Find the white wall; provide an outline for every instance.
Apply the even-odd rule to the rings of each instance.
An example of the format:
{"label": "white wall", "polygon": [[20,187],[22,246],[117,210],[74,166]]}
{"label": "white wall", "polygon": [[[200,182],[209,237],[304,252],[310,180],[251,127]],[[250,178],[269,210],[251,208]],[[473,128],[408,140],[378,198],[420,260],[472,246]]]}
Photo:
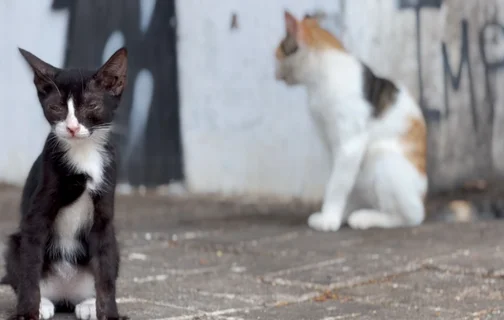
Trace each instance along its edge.
{"label": "white wall", "polygon": [[[504,177],[504,108],[504,26],[504,0],[467,1],[445,0],[440,8],[428,8],[421,11],[420,61],[418,57],[415,10],[398,10],[399,0],[277,0],[273,1],[197,0],[176,0],[182,133],[186,182],[192,192],[221,192],[227,194],[246,193],[321,199],[329,169],[329,159],[318,138],[307,109],[304,89],[288,88],[274,79],[274,50],[284,33],[283,10],[287,8],[299,17],[308,12],[322,11],[327,14],[324,25],[340,36],[347,48],[382,75],[401,81],[419,98],[422,83],[425,105],[442,116],[439,120],[429,120],[429,170],[433,188],[444,189],[474,178]],[[58,67],[63,64],[68,18],[66,10],[52,11],[51,0],[2,0],[0,4],[0,29],[4,30],[0,44],[0,182],[22,184],[32,162],[40,151],[48,129],[37,100],[30,71],[16,49],[19,45]],[[462,22],[468,22],[467,51],[462,50],[463,41]],[[453,87],[446,70],[447,66],[460,83],[459,89]],[[236,17],[237,28],[231,28],[233,13]],[[446,58],[441,52],[446,46]],[[419,71],[424,75],[420,82]],[[412,4],[418,1],[403,1]]]}
{"label": "white wall", "polygon": [[0,4],[0,30],[3,30],[0,43],[0,149],[0,178],[2,182],[22,184],[29,171],[31,165],[40,152],[49,129],[43,116],[33,83],[32,73],[16,48],[21,47],[34,53],[46,61],[59,67],[63,64],[65,43],[66,39],[67,17],[67,12],[52,12],[51,7],[52,0],[2,0]]}
{"label": "white wall", "polygon": [[[504,178],[504,108],[504,0],[467,1],[335,0],[220,1],[218,6],[212,1],[178,0],[179,66],[181,81],[181,100],[183,144],[185,153],[185,170],[189,187],[196,192],[252,193],[321,199],[328,172],[327,156],[314,132],[308,112],[303,90],[287,88],[273,79],[274,50],[284,33],[283,10],[287,8],[299,17],[320,9],[327,14],[324,25],[339,35],[347,48],[381,75],[404,83],[419,100],[422,84],[424,105],[438,118],[429,116],[429,171],[432,190],[449,189],[474,179]],[[414,8],[401,9],[401,3],[411,6],[427,2],[431,7],[420,10],[420,32],[417,36],[417,20]],[[239,29],[230,30],[232,13],[237,13]],[[464,41],[462,23],[468,24],[467,41]],[[463,42],[467,43],[467,50],[463,50]],[[443,45],[447,53],[443,57]],[[496,112],[491,114],[492,105]]]}
{"label": "white wall", "polygon": [[[181,0],[177,1],[179,66],[182,129],[186,178],[191,191],[203,192],[246,193],[315,197],[321,194],[328,171],[328,161],[320,141],[317,137],[305,104],[305,93],[301,88],[289,89],[274,80],[274,51],[284,32],[283,9],[287,8],[297,15],[302,15],[308,10],[319,8],[334,13],[339,11],[339,1],[313,0],[238,1],[230,0],[220,0],[218,6],[214,1]],[[233,13],[237,15],[238,29],[230,29]]]}

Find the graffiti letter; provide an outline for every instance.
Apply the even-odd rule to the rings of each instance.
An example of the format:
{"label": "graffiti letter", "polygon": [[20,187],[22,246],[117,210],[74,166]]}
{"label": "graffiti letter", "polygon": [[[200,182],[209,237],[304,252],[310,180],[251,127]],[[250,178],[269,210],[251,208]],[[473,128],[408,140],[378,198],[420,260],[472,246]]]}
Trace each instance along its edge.
{"label": "graffiti letter", "polygon": [[[479,36],[479,42],[480,52],[485,70],[485,86],[490,108],[489,113],[489,120],[492,121],[493,120],[495,105],[495,96],[490,83],[490,74],[498,71],[504,68],[504,57],[499,60],[493,59],[488,56],[488,51],[487,51],[492,44],[498,46],[499,42],[497,41],[487,41],[488,37],[488,32],[494,31],[495,37],[493,38],[498,39],[497,36],[500,32],[500,36],[504,36],[504,26],[496,22],[490,22],[485,25],[481,30]],[[496,51],[499,52],[499,48],[497,46]],[[502,39],[499,41],[503,41]]]}
{"label": "graffiti letter", "polygon": [[443,2],[443,0],[398,0],[398,4],[399,10],[406,10],[411,9],[415,10],[416,24],[416,37],[418,72],[418,89],[419,93],[420,105],[424,114],[427,119],[437,121],[441,118],[440,112],[436,110],[430,108],[426,105],[424,95],[423,79],[422,56],[422,35],[421,37],[422,27],[420,17],[420,11],[424,8],[433,8],[440,9]]}
{"label": "graffiti letter", "polygon": [[447,50],[446,43],[443,42],[442,47],[444,78],[444,91],[446,114],[448,116],[450,109],[449,104],[448,79],[450,79],[451,86],[455,91],[459,90],[464,64],[466,64],[468,72],[471,109],[474,129],[477,130],[477,117],[475,97],[475,92],[473,82],[472,71],[470,61],[469,50],[468,27],[468,23],[465,19],[461,21],[462,31],[462,40],[460,60],[456,74],[453,73],[449,60]]}
{"label": "graffiti letter", "polygon": [[419,94],[419,98],[422,109],[426,118],[432,120],[439,121],[440,117],[440,112],[436,110],[430,109],[426,104],[424,98],[423,76],[423,72],[421,55],[422,51],[421,40],[421,25],[420,12],[422,8],[434,8],[438,9],[441,7],[443,0],[398,0],[398,6],[399,10],[403,10],[414,9],[416,17],[416,38],[417,54],[418,72]]}

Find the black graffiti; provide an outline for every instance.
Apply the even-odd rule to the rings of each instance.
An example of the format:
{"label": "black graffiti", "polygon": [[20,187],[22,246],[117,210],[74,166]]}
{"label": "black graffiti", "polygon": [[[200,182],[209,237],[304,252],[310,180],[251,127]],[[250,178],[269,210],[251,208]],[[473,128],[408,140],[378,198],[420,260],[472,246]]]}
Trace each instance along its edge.
{"label": "black graffiti", "polygon": [[472,116],[473,126],[476,132],[479,128],[479,123],[492,123],[495,112],[495,98],[494,85],[491,80],[492,76],[502,69],[504,69],[504,56],[495,61],[491,61],[487,52],[487,45],[491,44],[486,37],[486,32],[492,29],[504,37],[504,26],[496,22],[491,22],[487,23],[480,29],[478,42],[482,65],[484,66],[485,107],[489,110],[486,118],[481,119],[482,115],[478,115],[472,67],[472,60],[470,56],[469,24],[465,18],[461,22],[461,38],[462,42],[460,54],[461,58],[456,76],[452,72],[448,58],[446,43],[442,44],[443,63],[445,91],[445,105],[447,117],[450,110],[448,86],[447,87],[448,77],[451,79],[451,87],[455,90],[459,90],[462,74],[462,70],[466,64],[469,86],[470,105]]}
{"label": "black graffiti", "polygon": [[477,131],[479,122],[488,123],[493,121],[495,110],[495,94],[492,83],[491,78],[496,72],[504,68],[504,56],[496,61],[490,61],[487,51],[488,42],[486,36],[487,31],[493,29],[498,32],[504,37],[504,26],[496,22],[487,23],[480,29],[478,43],[483,66],[484,66],[485,88],[485,99],[488,109],[488,115],[486,119],[480,119],[480,115],[478,115],[471,59],[470,55],[469,22],[464,18],[461,22],[461,38],[462,42],[460,54],[460,60],[456,75],[453,73],[448,57],[447,48],[445,43],[442,44],[444,79],[445,92],[444,96],[446,116],[449,116],[450,108],[449,98],[448,79],[450,79],[452,89],[459,90],[463,70],[465,64],[467,72],[469,85],[470,107],[472,115],[473,127]]}
{"label": "black graffiti", "polygon": [[422,109],[427,120],[434,121],[439,121],[441,117],[441,113],[438,110],[428,107],[426,103],[424,94],[423,75],[423,69],[421,55],[422,51],[421,34],[422,28],[420,16],[420,13],[423,8],[440,8],[442,4],[443,0],[399,0],[399,10],[405,10],[412,9],[415,11],[416,23],[416,39],[417,55],[418,73],[419,95],[419,102]]}
{"label": "black graffiti", "polygon": [[462,33],[462,39],[460,61],[455,75],[454,74],[449,60],[446,43],[442,42],[442,56],[443,60],[444,82],[445,117],[449,116],[450,111],[449,90],[448,85],[449,79],[452,88],[457,91],[459,90],[463,71],[465,65],[467,70],[469,85],[470,107],[472,114],[473,126],[476,131],[478,128],[478,118],[475,98],[475,93],[469,47],[468,22],[464,18],[461,22]]}
{"label": "black graffiti", "polygon": [[504,39],[504,26],[495,21],[488,23],[484,25],[479,34],[479,46],[480,52],[485,70],[485,86],[487,99],[489,103],[490,112],[489,113],[489,120],[493,120],[495,112],[495,94],[492,88],[491,80],[491,76],[502,69],[504,69],[504,56],[499,60],[495,61],[491,61],[486,52],[488,43],[486,37],[486,33],[492,29],[494,30],[497,35],[499,32]]}
{"label": "black graffiti", "polygon": [[[487,51],[488,41],[487,32],[493,29],[495,34],[500,33],[504,40],[504,26],[496,21],[486,23],[479,31],[478,45],[480,50],[481,60],[485,70],[484,74],[485,80],[485,102],[488,109],[487,119],[482,118],[482,114],[478,114],[472,63],[474,62],[470,54],[471,50],[469,36],[469,24],[467,19],[461,19],[461,37],[460,60],[457,68],[453,67],[449,60],[446,43],[441,43],[441,48],[443,67],[445,117],[450,116],[450,90],[459,91],[462,78],[463,79],[466,73],[469,86],[469,100],[473,126],[477,132],[480,123],[488,123],[492,121],[495,111],[495,91],[492,84],[492,77],[495,73],[504,68],[504,56],[495,61],[490,61]],[[399,0],[398,4],[398,8],[402,10],[411,9],[415,10],[416,16],[418,77],[419,81],[420,102],[423,108],[426,108],[425,103],[423,83],[421,29],[420,11],[425,8],[440,9],[443,3],[443,0]]]}
{"label": "black graffiti", "polygon": [[440,8],[443,2],[443,0],[399,0],[399,9],[412,9],[410,8],[421,10],[419,9],[426,8]]}
{"label": "black graffiti", "polygon": [[138,74],[144,69],[153,76],[153,90],[147,118],[147,124],[140,140],[134,145],[134,150],[128,158],[122,157],[119,172],[120,180],[136,185],[160,185],[175,180],[182,180],[182,153],[179,114],[178,81],[177,71],[176,32],[174,23],[175,9],[174,0],[157,0],[148,27],[143,31],[140,26],[141,0],[104,1],[100,0],[53,0],[53,10],[69,10],[69,16],[65,60],[65,66],[96,67],[102,63],[102,56],[109,37],[118,30],[122,33],[129,54],[128,69],[128,89],[125,93],[117,118],[118,128],[117,140],[120,154],[124,155],[126,149],[131,140],[131,130],[130,115],[134,101],[134,87]]}

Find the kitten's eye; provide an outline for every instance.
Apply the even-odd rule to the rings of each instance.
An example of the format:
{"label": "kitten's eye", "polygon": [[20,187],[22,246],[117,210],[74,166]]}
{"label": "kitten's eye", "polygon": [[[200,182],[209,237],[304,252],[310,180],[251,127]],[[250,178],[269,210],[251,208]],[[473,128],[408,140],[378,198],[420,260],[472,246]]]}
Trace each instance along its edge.
{"label": "kitten's eye", "polygon": [[50,111],[57,112],[61,112],[63,108],[61,105],[53,104],[49,105],[48,104],[48,108]]}
{"label": "kitten's eye", "polygon": [[93,110],[91,111],[98,110],[100,107],[100,105],[96,103],[90,103],[89,106],[89,110]]}

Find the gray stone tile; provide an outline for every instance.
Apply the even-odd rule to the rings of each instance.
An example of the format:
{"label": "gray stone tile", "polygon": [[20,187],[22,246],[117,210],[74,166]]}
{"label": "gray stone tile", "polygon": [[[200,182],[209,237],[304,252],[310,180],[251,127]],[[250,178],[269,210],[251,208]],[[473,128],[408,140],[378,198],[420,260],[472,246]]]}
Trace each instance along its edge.
{"label": "gray stone tile", "polygon": [[424,311],[405,306],[384,307],[350,301],[343,302],[334,300],[323,302],[309,302],[278,307],[267,308],[259,310],[252,310],[248,312],[240,312],[232,315],[229,319],[258,320],[269,320],[273,319],[278,320],[350,320],[354,319],[363,320],[394,320],[417,319],[427,320],[436,319],[442,319],[459,320],[456,315],[444,312],[436,311]]}
{"label": "gray stone tile", "polygon": [[433,311],[462,316],[470,316],[486,310],[501,310],[504,296],[504,279],[483,278],[459,274],[422,270],[422,271],[401,275],[382,281],[352,288],[342,289],[335,291],[339,294],[352,297],[356,301],[382,306],[409,306],[424,312],[429,312]]}
{"label": "gray stone tile", "polygon": [[[344,228],[335,233],[322,233],[309,230],[305,220],[313,208],[294,202],[287,204],[218,200],[210,198],[121,197],[117,198],[116,219],[122,258],[121,275],[118,284],[119,308],[133,319],[151,320],[288,320],[385,319],[389,320],[420,319],[504,319],[502,303],[504,283],[499,277],[504,275],[503,266],[504,221],[496,221],[461,224],[425,224],[418,228],[357,231]],[[0,238],[0,250],[4,249],[6,236],[15,229],[19,216],[19,189],[0,188]],[[14,307],[14,296],[7,287],[0,287],[0,319],[4,319]],[[75,319],[70,315],[59,315],[55,319]],[[0,267],[5,263],[0,256]]]}

